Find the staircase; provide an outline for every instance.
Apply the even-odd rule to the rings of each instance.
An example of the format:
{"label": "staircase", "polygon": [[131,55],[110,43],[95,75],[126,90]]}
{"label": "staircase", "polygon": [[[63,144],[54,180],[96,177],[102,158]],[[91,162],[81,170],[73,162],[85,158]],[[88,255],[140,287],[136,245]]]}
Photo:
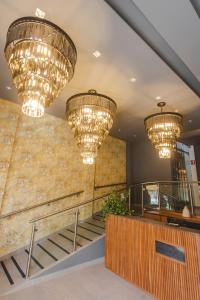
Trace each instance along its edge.
{"label": "staircase", "polygon": [[[38,241],[34,245],[31,259],[30,270],[30,275],[29,280],[35,277],[43,275],[58,267],[66,262],[66,260],[75,255],[79,251],[94,243],[101,237],[104,235],[104,230],[105,224],[101,212],[100,212],[88,219],[78,223],[76,243],[77,247],[77,251],[73,251],[74,241],[74,224],[71,225],[64,228],[60,231]],[[0,261],[0,295],[1,295],[22,284],[26,281],[26,273],[27,261],[29,252],[29,248],[22,248],[8,257]]]}

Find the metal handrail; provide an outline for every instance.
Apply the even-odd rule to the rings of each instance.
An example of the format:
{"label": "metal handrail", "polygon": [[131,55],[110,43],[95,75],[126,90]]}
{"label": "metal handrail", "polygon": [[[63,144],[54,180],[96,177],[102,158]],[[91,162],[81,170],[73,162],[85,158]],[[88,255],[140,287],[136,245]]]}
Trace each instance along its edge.
{"label": "metal handrail", "polygon": [[[55,212],[54,212],[50,214],[30,220],[29,223],[34,223],[41,220],[45,219],[58,214],[63,213],[70,210],[77,208],[79,208],[85,205],[93,202],[105,197],[109,196],[112,193],[108,193],[106,194],[105,194],[95,198],[82,202],[75,205],[69,206],[68,208]],[[122,189],[116,191],[118,191],[119,192],[125,190],[125,188]]]}
{"label": "metal handrail", "polygon": [[6,218],[12,216],[16,214],[22,213],[27,211],[33,209],[46,205],[48,205],[54,202],[56,202],[63,199],[74,196],[76,196],[74,195],[79,196],[82,192],[83,194],[84,190],[83,190],[73,193],[60,197],[47,201],[46,201],[42,203],[33,205],[16,211],[6,214],[2,215],[0,215],[0,219]]}
{"label": "metal handrail", "polygon": [[[159,209],[161,209],[160,193],[168,195],[165,193],[160,192],[160,186],[162,186],[162,184],[177,184],[184,185],[188,186],[188,191],[190,196],[189,203],[190,201],[192,215],[194,215],[194,208],[193,197],[191,189],[191,185],[198,184],[199,186],[200,181],[188,181],[184,180],[186,181],[159,181],[149,182],[139,183],[132,185],[129,186],[129,193],[131,193],[131,189],[138,186],[141,186],[141,198],[142,214],[143,217],[144,213],[144,204],[143,191],[145,186],[148,185],[152,184],[154,185],[158,185],[159,190],[158,194],[159,198]],[[172,196],[170,196],[176,200],[178,200],[178,198]]]}
{"label": "metal handrail", "polygon": [[119,182],[121,183],[116,183],[105,185],[94,186],[95,191],[97,189],[109,187],[121,185],[125,185],[128,183],[124,182]]}
{"label": "metal handrail", "polygon": [[152,181],[148,182],[136,183],[135,184],[129,185],[129,187],[133,187],[135,186],[142,185],[155,184],[164,183],[169,184],[167,183],[171,184],[169,183],[174,183],[178,184],[176,183],[185,184],[196,184],[194,183],[200,184],[200,181],[153,181],[151,182]]}
{"label": "metal handrail", "polygon": [[[84,202],[74,205],[65,209],[61,211],[56,212],[36,219],[31,220],[30,223],[32,223],[32,229],[30,243],[28,257],[27,261],[26,274],[26,278],[28,278],[30,274],[31,256],[32,258],[33,247],[35,239],[35,232],[37,231],[36,224],[37,221],[42,220],[54,215],[62,213],[69,210],[77,208],[76,212],[75,213],[74,235],[73,242],[73,251],[76,251],[77,247],[77,234],[79,218],[79,208],[87,204],[103,198],[111,194],[112,193],[107,193],[109,194],[102,195],[100,196]],[[126,189],[124,187],[123,189],[119,189],[118,192],[119,192]]]}
{"label": "metal handrail", "polygon": [[176,197],[165,192],[159,191],[160,194],[165,195],[168,197],[169,197],[175,200],[182,200],[180,198],[176,198]]}
{"label": "metal handrail", "polygon": [[140,185],[156,184],[161,184],[159,183],[163,184],[161,183],[168,184],[174,183],[179,184],[200,184],[200,181],[151,181],[153,182],[148,182],[136,183],[128,186],[131,187],[132,187]]}

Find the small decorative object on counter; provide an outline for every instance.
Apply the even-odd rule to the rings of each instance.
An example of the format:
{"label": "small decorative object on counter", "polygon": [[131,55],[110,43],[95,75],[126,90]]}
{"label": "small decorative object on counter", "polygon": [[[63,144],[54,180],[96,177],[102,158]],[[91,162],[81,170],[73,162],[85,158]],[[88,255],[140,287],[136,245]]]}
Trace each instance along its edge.
{"label": "small decorative object on counter", "polygon": [[190,212],[187,206],[185,205],[182,212],[182,216],[188,218],[190,217]]}

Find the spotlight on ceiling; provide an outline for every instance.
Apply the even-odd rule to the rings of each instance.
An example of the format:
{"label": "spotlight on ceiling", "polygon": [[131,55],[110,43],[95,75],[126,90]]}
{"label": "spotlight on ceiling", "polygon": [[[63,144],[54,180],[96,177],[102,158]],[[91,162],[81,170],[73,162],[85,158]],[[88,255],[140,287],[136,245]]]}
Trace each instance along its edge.
{"label": "spotlight on ceiling", "polygon": [[101,52],[97,50],[92,53],[94,57],[95,56],[97,58],[101,56]]}

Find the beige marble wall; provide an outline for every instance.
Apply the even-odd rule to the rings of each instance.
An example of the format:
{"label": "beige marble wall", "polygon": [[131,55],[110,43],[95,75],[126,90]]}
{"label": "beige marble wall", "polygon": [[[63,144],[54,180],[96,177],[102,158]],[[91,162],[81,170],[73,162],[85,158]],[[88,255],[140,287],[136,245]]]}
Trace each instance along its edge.
{"label": "beige marble wall", "polygon": [[[83,190],[85,191],[78,196],[69,197],[51,204],[9,217],[0,220],[0,256],[12,251],[28,243],[30,237],[31,227],[30,220],[49,213],[62,210],[76,203],[80,203],[93,197],[101,195],[112,190],[108,187],[99,189],[93,192],[94,182],[96,186],[117,183],[121,183],[126,181],[126,146],[124,142],[115,138],[109,136],[100,150],[96,165],[96,169],[92,166],[87,166],[83,165],[78,148],[74,141],[71,131],[66,121],[46,114],[43,118],[36,119],[27,117],[22,114],[20,106],[5,100],[0,100],[0,208],[1,216],[36,204],[79,191]],[[60,215],[38,222],[39,229],[37,233],[37,238],[47,235],[54,231],[59,229],[73,221],[73,215],[67,212]],[[92,214],[91,205],[81,209],[81,218],[85,218]]]}

